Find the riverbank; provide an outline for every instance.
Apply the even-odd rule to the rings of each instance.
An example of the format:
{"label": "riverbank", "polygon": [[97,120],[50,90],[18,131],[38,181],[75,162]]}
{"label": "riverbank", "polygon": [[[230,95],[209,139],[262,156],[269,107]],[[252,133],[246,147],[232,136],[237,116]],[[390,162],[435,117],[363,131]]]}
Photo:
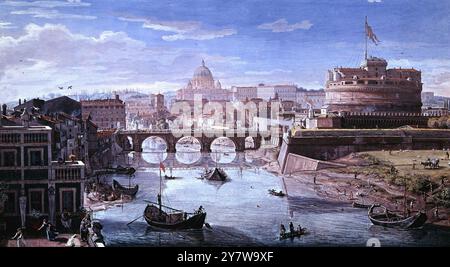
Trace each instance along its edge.
{"label": "riverbank", "polygon": [[[442,159],[443,151],[382,151],[353,154],[335,161],[346,165],[348,167],[326,169],[315,171],[299,171],[286,176],[280,173],[275,151],[258,152],[266,162],[263,169],[282,177],[288,196],[294,197],[298,195],[315,194],[323,199],[351,204],[355,202],[363,204],[370,204],[377,203],[385,206],[392,211],[403,212],[405,193],[404,188],[405,180],[407,185],[406,199],[407,207],[412,212],[426,210],[430,223],[441,226],[450,227],[450,222],[449,218],[450,208],[439,203],[438,210],[438,216],[434,216],[437,204],[436,198],[446,194],[443,190],[448,190],[450,182],[442,183],[442,177],[448,173],[448,160]],[[420,160],[429,157],[440,157],[443,165],[440,169],[432,170],[426,170],[420,167]],[[409,161],[411,165],[405,164]]]}
{"label": "riverbank", "polygon": [[[67,242],[73,234],[61,234],[56,237],[55,241],[51,241],[43,237],[33,237],[27,238],[26,234],[24,238],[25,247],[66,247]],[[1,247],[17,247],[17,241],[15,240],[3,240],[3,241],[0,246]],[[82,247],[88,247],[88,244],[85,242],[79,241],[77,246]]]}

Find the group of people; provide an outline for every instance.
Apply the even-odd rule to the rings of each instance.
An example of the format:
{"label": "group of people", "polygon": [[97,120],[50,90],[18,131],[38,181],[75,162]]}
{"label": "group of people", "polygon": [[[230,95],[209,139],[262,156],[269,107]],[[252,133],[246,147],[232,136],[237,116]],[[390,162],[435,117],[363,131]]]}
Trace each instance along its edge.
{"label": "group of people", "polygon": [[[298,224],[297,229],[296,231],[295,229],[292,221],[291,223],[290,221],[289,226],[290,233],[301,232],[302,232],[303,229],[300,224]],[[280,228],[280,234],[282,235],[286,234],[286,229],[283,223],[282,225],[281,223]]]}

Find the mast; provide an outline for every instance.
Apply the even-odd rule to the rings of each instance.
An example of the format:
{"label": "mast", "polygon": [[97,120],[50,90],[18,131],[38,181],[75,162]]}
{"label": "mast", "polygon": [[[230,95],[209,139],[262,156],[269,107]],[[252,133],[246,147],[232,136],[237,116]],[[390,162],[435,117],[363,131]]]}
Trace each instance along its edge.
{"label": "mast", "polygon": [[406,217],[406,209],[407,205],[406,201],[407,203],[406,192],[406,178],[404,178],[404,212],[403,210],[404,214],[404,217]]}
{"label": "mast", "polygon": [[364,34],[365,42],[365,60],[367,60],[367,52],[368,48],[367,27],[368,23],[367,20],[367,16],[365,16]]}
{"label": "mast", "polygon": [[162,163],[160,162],[159,172],[160,180],[160,184],[158,198],[158,202],[159,208],[160,214],[162,210],[162,202],[161,198],[162,192],[162,180],[161,165]]}

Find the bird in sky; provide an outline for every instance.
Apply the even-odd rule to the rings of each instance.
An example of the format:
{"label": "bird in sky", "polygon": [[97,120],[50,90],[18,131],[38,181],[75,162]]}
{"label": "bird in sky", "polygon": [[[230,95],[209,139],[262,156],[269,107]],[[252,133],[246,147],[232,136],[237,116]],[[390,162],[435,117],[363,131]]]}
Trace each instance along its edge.
{"label": "bird in sky", "polygon": [[61,90],[63,90],[64,87],[57,87]]}

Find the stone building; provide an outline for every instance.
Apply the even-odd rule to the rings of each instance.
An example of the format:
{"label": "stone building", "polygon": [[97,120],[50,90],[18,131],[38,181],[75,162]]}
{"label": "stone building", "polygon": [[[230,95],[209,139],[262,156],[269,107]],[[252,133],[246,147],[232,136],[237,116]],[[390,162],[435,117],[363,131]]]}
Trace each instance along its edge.
{"label": "stone building", "polygon": [[204,61],[202,61],[202,65],[198,67],[195,71],[192,79],[188,83],[186,87],[178,90],[176,100],[185,100],[192,101],[196,95],[199,95],[200,99],[204,98],[211,101],[227,101],[231,100],[232,96],[231,91],[222,88],[221,84],[219,80],[215,81],[212,74],[210,70],[206,65]]}
{"label": "stone building", "polygon": [[387,69],[388,64],[386,60],[374,57],[368,57],[359,68],[346,68],[340,67],[328,71],[328,78],[326,84],[326,98],[325,103],[328,107],[328,112],[406,112],[417,113],[421,111],[422,104],[421,99],[422,84],[421,79],[421,72],[415,69]]}
{"label": "stone building", "polygon": [[52,129],[47,126],[29,126],[29,115],[25,113],[22,117],[23,121],[23,126],[0,126],[0,181],[7,184],[7,199],[5,203],[5,216],[10,227],[16,229],[18,221],[23,227],[27,226],[36,227],[36,223],[41,223],[42,217],[46,217],[55,224],[57,218],[63,211],[74,212],[83,204],[85,169],[84,163],[80,161],[60,162],[51,160],[52,150]]}
{"label": "stone building", "polygon": [[126,117],[125,104],[119,97],[117,94],[114,99],[83,100],[81,102],[82,113],[84,117],[89,114],[94,124],[98,126],[99,129],[107,129],[126,128]]}

